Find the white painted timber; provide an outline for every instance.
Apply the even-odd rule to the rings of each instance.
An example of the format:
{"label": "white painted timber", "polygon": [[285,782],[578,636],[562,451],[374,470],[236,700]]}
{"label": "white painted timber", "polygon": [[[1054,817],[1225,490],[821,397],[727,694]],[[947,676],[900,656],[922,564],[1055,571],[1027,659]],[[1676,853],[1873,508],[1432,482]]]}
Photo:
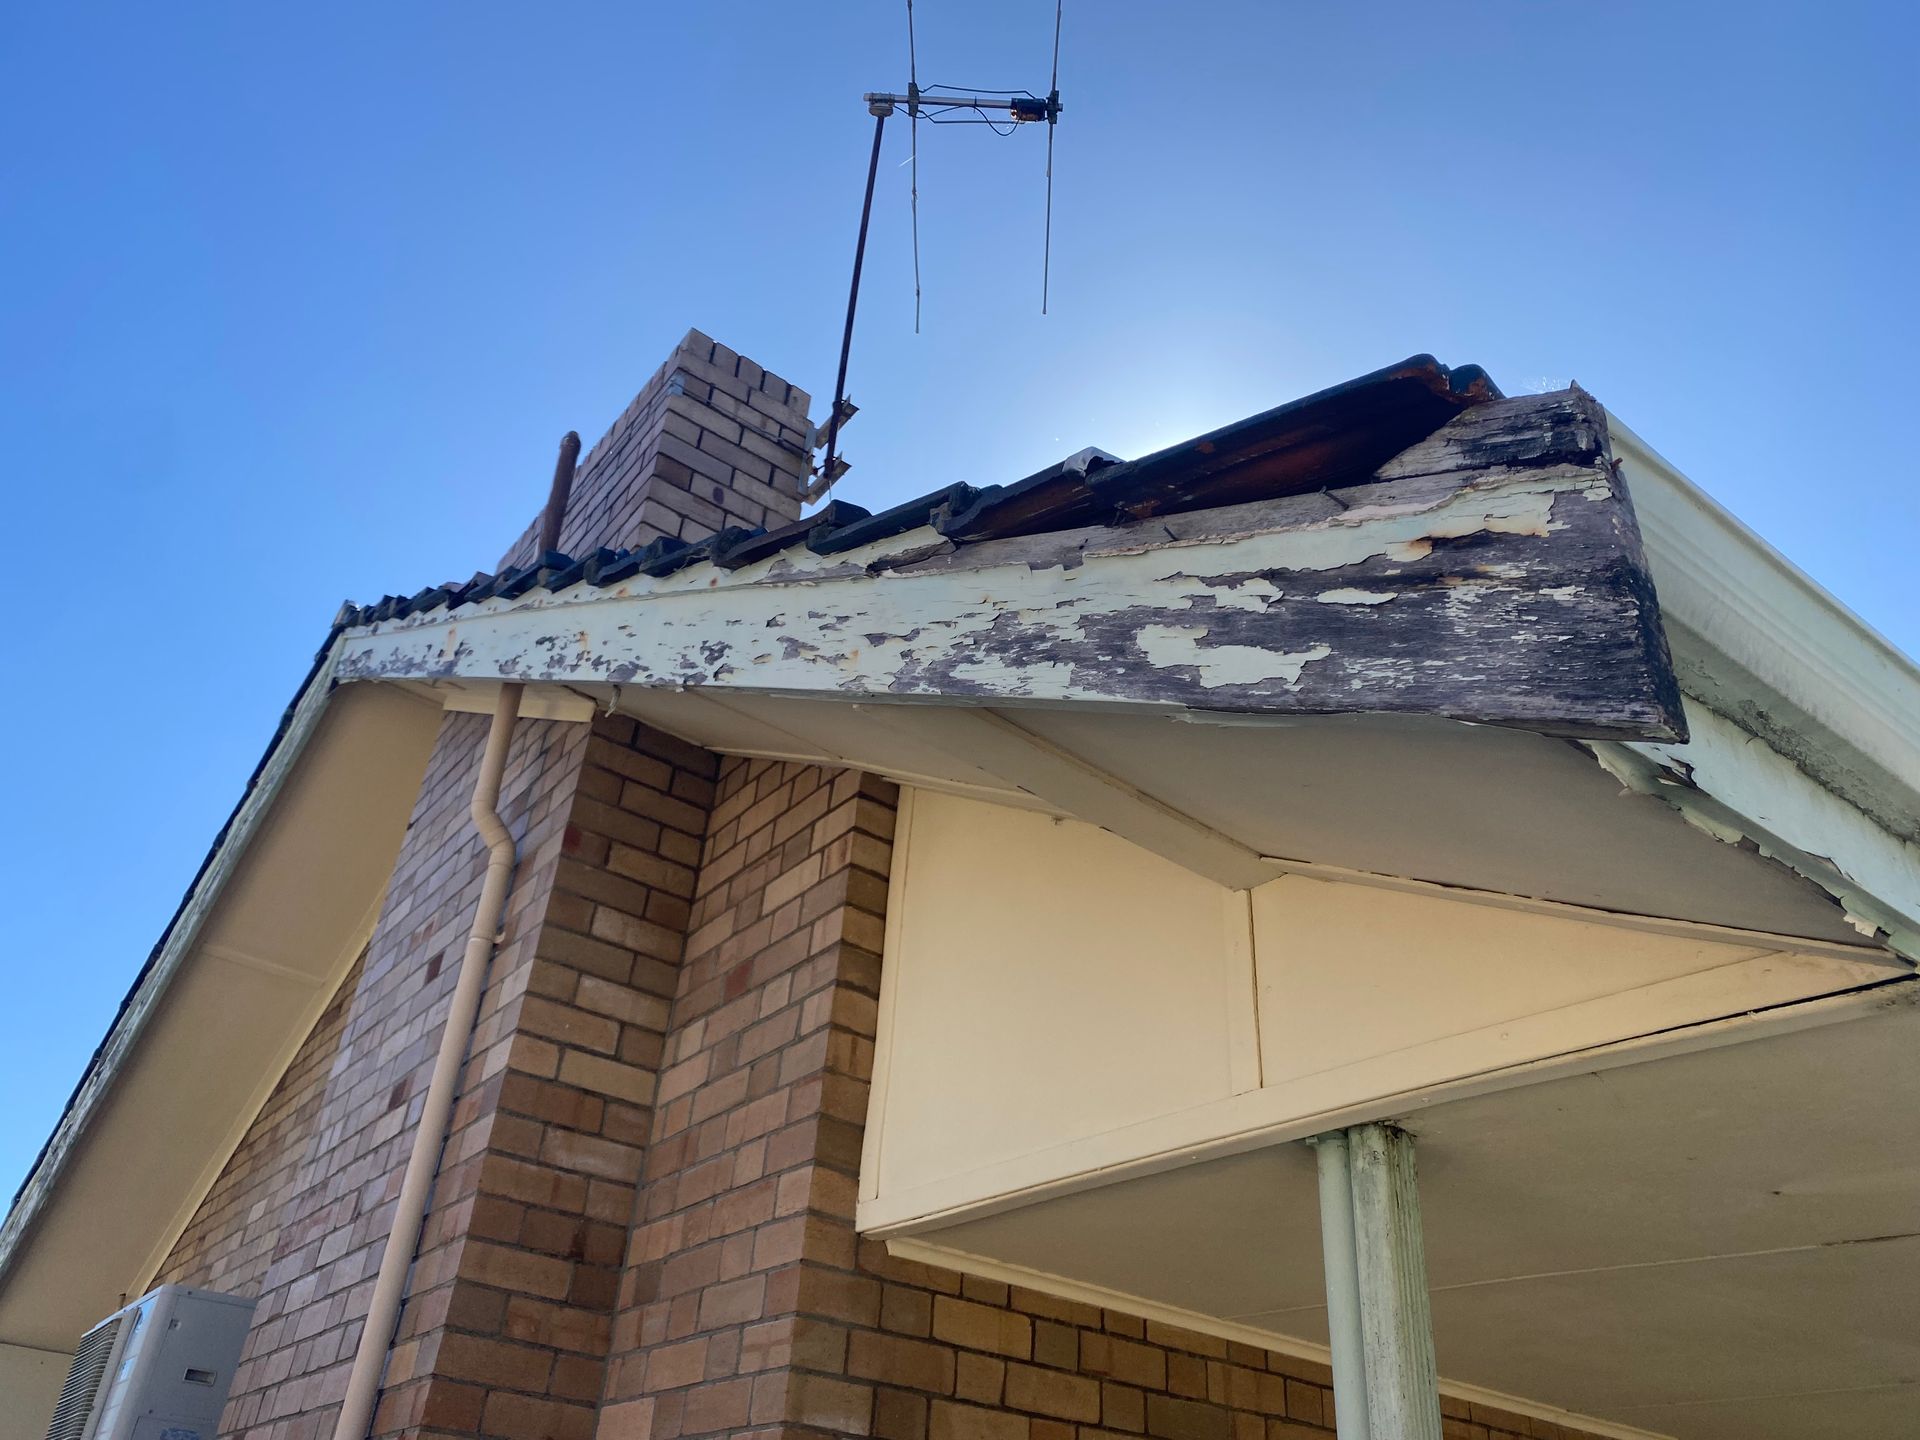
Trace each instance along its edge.
{"label": "white painted timber", "polygon": [[1509,910],[1421,894],[1286,875],[1253,893],[1263,1072],[1268,1087],[1315,1082],[1361,1097],[1412,1088],[1886,979],[1890,973],[1879,951],[1853,959],[1766,948],[1748,941],[1661,933],[1553,913]]}
{"label": "white painted timber", "polygon": [[7,1223],[5,1268],[0,1271],[0,1341],[56,1349],[72,1344],[125,1293],[140,1293],[249,1126],[362,946],[384,894],[443,712],[391,686],[329,690],[323,668],[149,969],[138,985]]}
{"label": "white painted timber", "polygon": [[1883,936],[1889,947],[1910,960],[1920,960],[1920,847],[1892,833],[1778,753],[1762,739],[1694,701],[1685,702],[1691,737],[1685,745],[1586,742],[1598,760],[1626,786],[1664,801],[1705,832],[1731,844],[1750,843],[1825,889],[1840,903],[1865,937]]}
{"label": "white painted timber", "polygon": [[0,1440],[43,1440],[71,1361],[70,1354],[0,1342]]}
{"label": "white painted timber", "polygon": [[870,1175],[881,1191],[911,1188],[981,1164],[1042,1150],[1149,1115],[1175,1112],[1231,1095],[1236,1081],[1227,1023],[1230,1000],[1251,1005],[1243,969],[1236,985],[1227,939],[1224,888],[1086,824],[929,792],[915,792],[904,844],[896,834],[896,889],[889,893],[889,951],[881,1004],[887,1017],[876,1058],[877,1124],[869,1124]]}

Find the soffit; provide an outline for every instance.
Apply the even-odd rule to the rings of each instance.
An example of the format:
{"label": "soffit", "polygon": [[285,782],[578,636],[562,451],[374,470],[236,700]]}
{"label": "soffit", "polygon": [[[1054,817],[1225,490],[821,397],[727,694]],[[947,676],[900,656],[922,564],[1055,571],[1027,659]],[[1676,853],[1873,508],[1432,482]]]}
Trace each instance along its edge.
{"label": "soffit", "polygon": [[46,1159],[30,1178],[8,1223],[10,1253],[0,1279],[0,1340],[64,1351],[92,1323],[145,1286],[216,1177],[371,932],[439,723],[441,713],[390,687],[356,687],[330,696],[292,769],[277,783],[270,812],[206,871],[207,906],[173,934],[180,952],[160,955],[161,991],[148,996],[138,984],[123,1018],[129,1037],[87,1081]]}
{"label": "soffit", "polygon": [[[1440,1105],[1400,1117],[1418,1137],[1423,1214],[1441,1372],[1451,1379],[1694,1440],[1797,1440],[1829,1435],[1868,1440],[1908,1435],[1920,1399],[1920,1013],[1901,984],[1883,1009],[1864,1019]],[[1317,1203],[1311,1152],[1290,1144],[1053,1199],[916,1237],[936,1245],[1278,1337],[1324,1343]]]}

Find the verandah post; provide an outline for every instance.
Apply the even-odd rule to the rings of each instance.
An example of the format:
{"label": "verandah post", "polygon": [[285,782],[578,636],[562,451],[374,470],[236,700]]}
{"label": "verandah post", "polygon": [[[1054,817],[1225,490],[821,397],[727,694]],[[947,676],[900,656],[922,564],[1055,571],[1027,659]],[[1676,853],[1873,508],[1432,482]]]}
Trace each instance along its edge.
{"label": "verandah post", "polygon": [[1441,1440],[1441,1419],[1412,1137],[1393,1126],[1371,1123],[1316,1137],[1337,1421],[1341,1440]]}

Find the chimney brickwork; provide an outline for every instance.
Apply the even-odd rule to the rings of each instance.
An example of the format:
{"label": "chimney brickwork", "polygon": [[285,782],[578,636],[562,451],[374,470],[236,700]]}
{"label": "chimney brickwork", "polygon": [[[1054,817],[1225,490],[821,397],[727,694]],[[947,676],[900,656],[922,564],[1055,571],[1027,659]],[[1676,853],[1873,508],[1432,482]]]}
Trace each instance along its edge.
{"label": "chimney brickwork", "polygon": [[[602,548],[636,548],[662,536],[693,542],[730,527],[774,529],[799,518],[801,485],[808,466],[808,393],[697,330],[690,330],[621,416],[580,462],[559,546],[574,557]],[[525,566],[536,557],[537,517],[500,563]]]}

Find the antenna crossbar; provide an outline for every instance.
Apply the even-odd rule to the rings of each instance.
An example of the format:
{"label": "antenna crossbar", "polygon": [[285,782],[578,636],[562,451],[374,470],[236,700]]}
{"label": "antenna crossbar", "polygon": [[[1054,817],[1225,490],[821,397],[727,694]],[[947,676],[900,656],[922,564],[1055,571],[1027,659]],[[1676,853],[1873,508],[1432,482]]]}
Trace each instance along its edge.
{"label": "antenna crossbar", "polygon": [[[832,401],[824,431],[810,438],[811,447],[824,446],[824,458],[803,496],[810,503],[826,493],[848,466],[838,453],[841,430],[856,408],[846,399],[845,388],[885,121],[902,109],[913,123],[924,117],[935,123],[983,123],[1006,135],[991,115],[1003,115],[1010,124],[1043,123],[1048,127],[1046,220],[1044,233],[1042,313],[1046,314],[1050,275],[1053,133],[1062,110],[1058,82],[1061,0],[1056,0],[1053,61],[1049,93],[1043,97],[1024,90],[985,95],[937,84],[930,90],[918,86],[912,0],[906,0],[909,54],[909,82],[906,92],[867,92],[862,98],[875,121]],[[915,308],[915,330],[919,330],[920,290],[918,230],[918,149],[916,124],[911,155]],[[979,120],[953,120],[953,111],[976,111]]]}
{"label": "antenna crossbar", "polygon": [[1046,97],[1022,96],[1016,97],[931,93],[915,88],[909,93],[869,92],[862,97],[869,106],[881,105],[904,108],[909,115],[917,118],[930,110],[953,108],[1006,112],[1014,122],[1042,122],[1056,119],[1062,109],[1057,94]]}

